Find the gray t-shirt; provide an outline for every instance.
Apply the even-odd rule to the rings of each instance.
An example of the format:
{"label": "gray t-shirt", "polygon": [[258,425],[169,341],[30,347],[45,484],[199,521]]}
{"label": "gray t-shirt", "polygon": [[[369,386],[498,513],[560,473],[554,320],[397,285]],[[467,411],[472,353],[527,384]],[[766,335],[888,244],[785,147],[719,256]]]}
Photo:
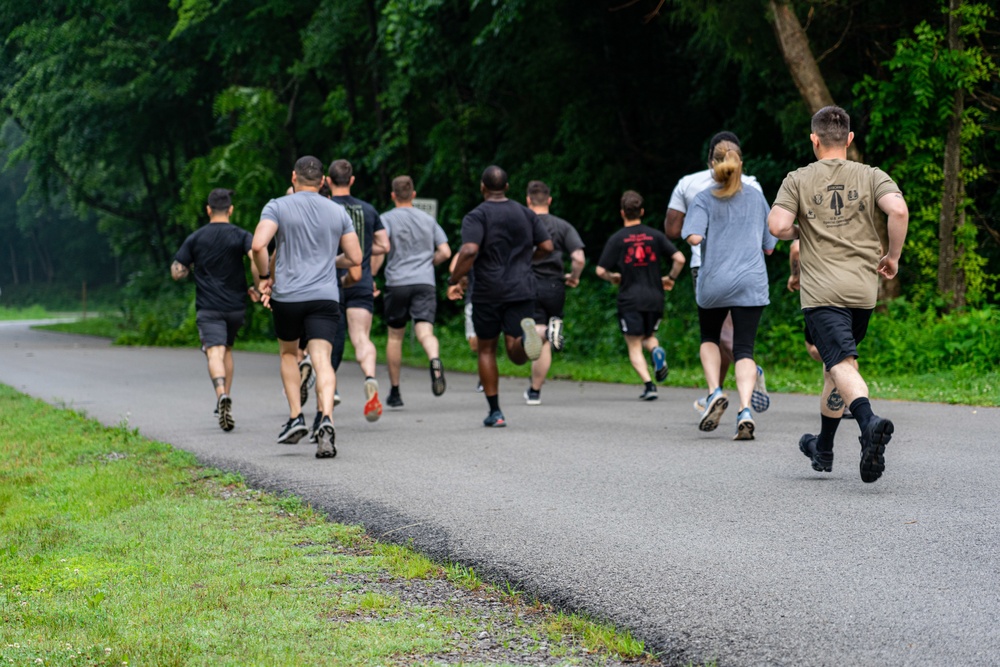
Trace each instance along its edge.
{"label": "gray t-shirt", "polygon": [[714,196],[711,189],[703,191],[695,197],[686,215],[682,232],[683,239],[693,234],[702,236],[702,262],[696,285],[696,301],[701,308],[718,308],[738,306],[764,306],[769,304],[768,278],[763,251],[773,249],[778,241],[768,230],[767,219],[770,209],[762,193],[755,188],[743,187],[741,191],[726,200]]}
{"label": "gray t-shirt", "polygon": [[276,237],[276,261],[272,296],[275,301],[292,303],[316,300],[340,300],[335,264],[339,244],[342,236],[356,233],[350,217],[343,207],[315,192],[300,191],[293,194],[270,200],[261,212],[260,220],[273,220],[278,226]]}
{"label": "gray t-shirt", "polygon": [[381,215],[381,219],[390,239],[390,251],[386,259],[385,272],[386,286],[435,285],[433,258],[437,246],[448,242],[445,232],[432,216],[423,211],[413,207],[398,207]]}

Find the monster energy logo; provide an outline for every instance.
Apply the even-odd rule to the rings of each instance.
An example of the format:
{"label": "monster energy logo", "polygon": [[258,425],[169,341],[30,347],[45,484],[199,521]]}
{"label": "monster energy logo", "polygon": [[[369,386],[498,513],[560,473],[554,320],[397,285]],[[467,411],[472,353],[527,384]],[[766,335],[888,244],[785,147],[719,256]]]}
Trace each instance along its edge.
{"label": "monster energy logo", "polygon": [[351,218],[362,249],[365,247],[365,221],[364,212],[361,206],[356,204],[345,204],[344,206]]}

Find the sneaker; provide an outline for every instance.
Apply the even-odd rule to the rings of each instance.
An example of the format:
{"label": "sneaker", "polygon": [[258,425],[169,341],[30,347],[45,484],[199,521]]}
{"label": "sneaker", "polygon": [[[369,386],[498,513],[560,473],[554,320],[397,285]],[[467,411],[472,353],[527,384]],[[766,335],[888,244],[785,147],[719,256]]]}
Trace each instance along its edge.
{"label": "sneaker", "polygon": [[655,371],[655,377],[658,382],[663,382],[667,378],[669,370],[667,364],[665,351],[662,347],[658,346],[653,349],[651,354]]}
{"label": "sneaker", "polygon": [[536,390],[530,387],[524,391],[524,397],[527,405],[532,406],[541,405],[540,390]]}
{"label": "sneaker", "polygon": [[706,403],[706,407],[702,414],[702,417],[699,423],[699,430],[706,432],[714,431],[718,426],[721,418],[724,412],[728,407],[728,400],[727,396],[723,394],[721,388],[717,388],[707,399]]}
{"label": "sneaker", "polygon": [[342,402],[339,394],[340,393],[335,390],[334,397],[334,406],[338,405]]}
{"label": "sneaker", "polygon": [[656,386],[650,387],[644,387],[644,391],[639,397],[640,400],[648,401],[655,400],[658,398]]}
{"label": "sneaker", "polygon": [[403,407],[404,404],[401,398],[401,395],[397,388],[393,387],[390,391],[390,395],[388,397],[386,401],[386,405],[390,407],[395,408]]}
{"label": "sneaker", "polygon": [[476,391],[479,393],[483,393],[484,389],[482,383],[478,382],[476,387]]}
{"label": "sneaker", "polygon": [[335,439],[335,431],[332,422],[329,417],[323,417],[316,433],[316,449],[315,458],[331,458],[336,456]]}
{"label": "sneaker", "polygon": [[486,418],[483,423],[485,427],[499,428],[507,426],[503,413],[499,410],[494,410]]}
{"label": "sneaker", "polygon": [[766,389],[764,372],[761,366],[757,365],[757,376],[754,388],[751,397],[751,406],[755,412],[760,413],[764,412],[769,408],[770,402],[770,398]]}
{"label": "sneaker", "polygon": [[366,397],[366,401],[363,412],[366,419],[370,422],[374,422],[378,420],[382,414],[383,408],[378,395],[378,381],[373,378],[365,380],[364,387]]}
{"label": "sneaker", "polygon": [[833,451],[825,452],[818,451],[818,436],[807,433],[800,438],[799,445],[800,450],[806,457],[810,458],[813,470],[820,472],[832,472],[833,456]]}
{"label": "sneaker", "polygon": [[693,407],[699,414],[704,412],[705,408],[707,404],[708,397],[700,397],[693,402]]}
{"label": "sneaker", "polygon": [[523,318],[520,323],[523,334],[523,348],[528,359],[532,361],[537,360],[541,353],[543,341],[537,331],[535,320],[531,318]]}
{"label": "sneaker", "polygon": [[737,420],[737,431],[733,439],[736,440],[754,440],[755,423],[749,408],[745,408],[739,412]]}
{"label": "sneaker", "polygon": [[862,447],[860,465],[860,473],[862,481],[866,483],[872,483],[880,478],[884,470],[884,455],[885,447],[890,441],[895,428],[892,421],[874,415],[859,439]]}
{"label": "sneaker", "polygon": [[434,396],[440,396],[445,393],[446,387],[443,365],[439,357],[430,360],[430,371],[432,392]]}
{"label": "sneaker", "polygon": [[295,444],[308,434],[309,429],[306,425],[303,415],[300,413],[297,417],[288,420],[284,425],[277,439],[277,444]]}
{"label": "sneaker", "polygon": [[308,441],[312,444],[316,444],[319,429],[323,416],[321,412],[317,412],[314,419],[310,432]]}
{"label": "sneaker", "polygon": [[309,393],[309,388],[315,384],[314,371],[309,355],[307,355],[299,362],[300,382],[300,400],[302,405],[307,404]]}
{"label": "sneaker", "polygon": [[234,426],[234,421],[231,410],[232,402],[229,396],[223,393],[219,398],[217,404],[217,413],[219,426],[222,430],[227,432],[233,430]]}
{"label": "sneaker", "polygon": [[548,322],[547,337],[554,351],[561,351],[564,346],[565,339],[563,331],[564,327],[563,319],[559,317],[551,317]]}

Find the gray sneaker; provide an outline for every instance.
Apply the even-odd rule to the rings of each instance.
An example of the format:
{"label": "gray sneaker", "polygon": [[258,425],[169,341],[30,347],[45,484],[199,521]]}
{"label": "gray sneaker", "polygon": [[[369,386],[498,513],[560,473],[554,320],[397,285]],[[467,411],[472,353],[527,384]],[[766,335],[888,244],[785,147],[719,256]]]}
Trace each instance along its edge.
{"label": "gray sneaker", "polygon": [[536,328],[536,324],[534,318],[523,318],[520,323],[523,334],[523,349],[528,359],[532,361],[537,360],[540,356],[542,350],[543,342]]}
{"label": "gray sneaker", "polygon": [[332,422],[329,417],[323,417],[316,434],[316,443],[317,447],[315,455],[316,458],[331,458],[336,456],[335,439],[335,431]]}
{"label": "gray sneaker", "polygon": [[728,407],[728,397],[722,393],[721,388],[717,388],[708,398],[706,408],[699,423],[699,430],[706,432],[714,431],[718,426],[721,418],[724,412]]}

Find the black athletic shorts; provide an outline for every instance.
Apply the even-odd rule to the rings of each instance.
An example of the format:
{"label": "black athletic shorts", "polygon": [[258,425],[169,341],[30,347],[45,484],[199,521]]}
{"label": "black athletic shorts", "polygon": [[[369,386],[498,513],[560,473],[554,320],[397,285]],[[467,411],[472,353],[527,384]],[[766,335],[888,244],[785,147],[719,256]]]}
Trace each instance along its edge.
{"label": "black athletic shorts", "polygon": [[245,321],[245,310],[227,312],[211,310],[197,310],[196,315],[196,323],[202,345],[206,348],[220,346],[232,347],[238,331]]}
{"label": "black athletic shorts", "polygon": [[622,333],[630,336],[640,336],[644,338],[654,335],[657,331],[662,318],[662,312],[652,311],[618,311],[618,316],[620,328]]}
{"label": "black athletic shorts", "polygon": [[275,335],[280,340],[285,341],[319,339],[325,340],[333,344],[341,315],[340,304],[333,300],[317,300],[301,302],[280,302],[271,300]]}
{"label": "black athletic shorts", "polygon": [[428,322],[432,325],[435,321],[437,300],[435,287],[428,285],[411,285],[386,287],[384,294],[384,318],[388,327],[396,329],[403,328],[411,318],[414,322]]}
{"label": "black athletic shorts", "polygon": [[533,318],[535,301],[531,300],[503,303],[474,303],[472,315],[473,326],[477,337],[484,340],[498,339],[501,332],[516,338],[522,336],[521,321],[526,318]]}
{"label": "black athletic shorts", "polygon": [[849,357],[858,357],[857,346],[865,338],[872,310],[836,307],[818,307],[802,309],[807,327],[827,370]]}
{"label": "black athletic shorts", "polygon": [[540,324],[546,324],[550,318],[555,317],[562,318],[564,313],[566,289],[563,279],[545,278],[536,278],[536,284],[535,321]]}
{"label": "black athletic shorts", "polygon": [[365,288],[357,286],[353,286],[349,288],[341,288],[340,299],[343,308],[362,308],[372,313],[374,312],[374,297],[371,287]]}

